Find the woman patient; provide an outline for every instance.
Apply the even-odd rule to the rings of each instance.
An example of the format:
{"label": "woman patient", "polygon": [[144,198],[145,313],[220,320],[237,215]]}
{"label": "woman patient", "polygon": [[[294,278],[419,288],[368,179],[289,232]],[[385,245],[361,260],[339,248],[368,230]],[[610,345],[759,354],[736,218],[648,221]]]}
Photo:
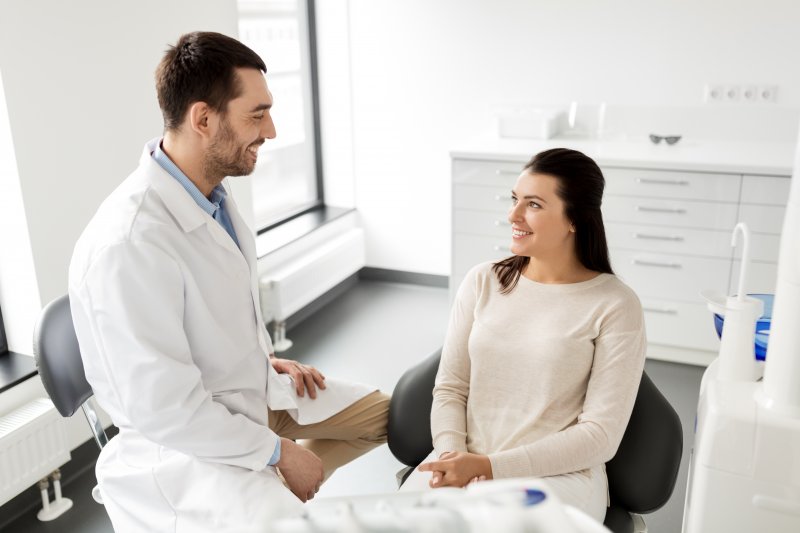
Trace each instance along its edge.
{"label": "woman patient", "polygon": [[426,487],[461,487],[480,480],[519,477],[546,477],[546,482],[563,502],[576,506],[602,522],[609,502],[604,463],[614,456],[629,420],[642,374],[646,343],[641,304],[633,291],[612,274],[601,212],[604,177],[595,162],[578,151],[554,149],[537,154],[524,168],[513,188],[508,220],[511,224],[511,257],[498,262],[478,265],[467,274],[456,295],[436,381],[431,419],[434,451],[403,486],[404,490],[421,490]]}

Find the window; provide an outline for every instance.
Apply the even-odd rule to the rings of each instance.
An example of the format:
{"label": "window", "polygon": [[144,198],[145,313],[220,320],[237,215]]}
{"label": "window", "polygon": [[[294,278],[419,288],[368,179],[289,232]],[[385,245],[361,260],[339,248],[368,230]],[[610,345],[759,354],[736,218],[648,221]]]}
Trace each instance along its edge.
{"label": "window", "polygon": [[313,0],[239,0],[239,38],[262,57],[267,66],[267,80],[274,99],[273,116],[277,133],[277,138],[264,144],[259,154],[259,162],[252,176],[255,219],[257,230],[262,231],[284,220],[322,204],[321,171],[315,72]]}

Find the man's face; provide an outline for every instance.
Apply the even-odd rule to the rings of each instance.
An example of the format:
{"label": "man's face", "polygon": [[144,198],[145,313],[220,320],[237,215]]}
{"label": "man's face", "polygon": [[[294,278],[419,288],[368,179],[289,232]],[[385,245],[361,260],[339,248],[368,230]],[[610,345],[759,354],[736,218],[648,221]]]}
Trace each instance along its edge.
{"label": "man's face", "polygon": [[228,176],[242,176],[251,174],[255,167],[259,148],[267,138],[273,138],[277,135],[270,111],[272,104],[272,96],[267,87],[266,79],[258,69],[240,68],[236,70],[242,90],[241,95],[230,101],[225,112],[219,115],[218,127],[207,149],[205,160],[206,177],[216,181]]}

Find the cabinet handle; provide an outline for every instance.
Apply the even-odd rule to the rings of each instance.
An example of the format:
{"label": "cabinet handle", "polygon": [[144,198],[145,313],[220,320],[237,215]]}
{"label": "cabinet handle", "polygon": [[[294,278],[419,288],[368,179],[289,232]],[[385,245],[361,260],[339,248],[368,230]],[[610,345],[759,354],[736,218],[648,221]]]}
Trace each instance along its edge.
{"label": "cabinet handle", "polygon": [[653,212],[662,213],[681,214],[685,214],[687,210],[680,208],[665,208],[657,207],[643,206],[637,205],[635,210],[642,212]]}
{"label": "cabinet handle", "polygon": [[495,250],[493,251],[499,251],[510,252],[510,247],[506,245],[494,245],[493,249]]}
{"label": "cabinet handle", "polygon": [[498,169],[494,172],[499,176],[504,175],[510,175],[517,176],[521,173],[518,171],[514,171],[508,170]]}
{"label": "cabinet handle", "polygon": [[636,265],[645,266],[649,266],[667,268],[674,268],[678,269],[682,268],[682,265],[678,263],[669,263],[665,262],[649,261],[637,259],[633,259],[632,264]]}
{"label": "cabinet handle", "polygon": [[510,195],[506,195],[496,194],[494,198],[497,201],[508,201],[512,200],[512,197]]}
{"label": "cabinet handle", "polygon": [[497,219],[498,220],[494,220],[494,225],[497,226],[510,226],[511,224],[510,222]]}
{"label": "cabinet handle", "polygon": [[680,242],[684,241],[684,237],[680,236],[676,236],[648,234],[639,233],[633,232],[632,236],[637,239],[652,240],[671,241]]}
{"label": "cabinet handle", "polygon": [[690,182],[685,180],[672,180],[666,179],[644,178],[636,178],[636,183],[647,184],[672,185],[681,186],[686,186],[690,184]]}
{"label": "cabinet handle", "polygon": [[675,315],[677,314],[677,310],[673,309],[664,308],[644,307],[643,306],[643,311],[656,313],[663,314]]}

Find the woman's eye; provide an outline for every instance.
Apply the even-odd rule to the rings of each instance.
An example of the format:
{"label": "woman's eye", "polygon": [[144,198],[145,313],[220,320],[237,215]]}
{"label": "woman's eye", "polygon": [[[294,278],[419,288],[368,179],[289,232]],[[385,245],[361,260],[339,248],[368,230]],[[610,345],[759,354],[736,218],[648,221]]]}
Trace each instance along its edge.
{"label": "woman's eye", "polygon": [[529,207],[538,208],[542,207],[537,203],[533,201],[529,202]]}
{"label": "woman's eye", "polygon": [[511,199],[511,204],[515,206],[518,200],[516,197],[512,196]]}

